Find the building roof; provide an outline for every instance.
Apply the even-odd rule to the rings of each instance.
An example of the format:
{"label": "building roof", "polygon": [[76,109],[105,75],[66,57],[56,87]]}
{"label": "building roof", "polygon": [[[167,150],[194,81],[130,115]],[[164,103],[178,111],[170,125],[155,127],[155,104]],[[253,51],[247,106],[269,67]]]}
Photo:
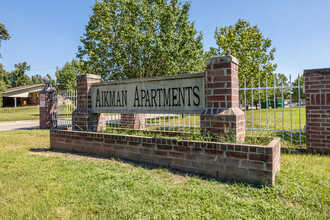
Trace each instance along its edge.
{"label": "building roof", "polygon": [[7,89],[3,95],[3,97],[28,97],[29,93],[32,92],[38,92],[42,91],[42,90],[45,86],[45,84],[33,84],[35,85],[31,85],[25,86],[15,87]]}

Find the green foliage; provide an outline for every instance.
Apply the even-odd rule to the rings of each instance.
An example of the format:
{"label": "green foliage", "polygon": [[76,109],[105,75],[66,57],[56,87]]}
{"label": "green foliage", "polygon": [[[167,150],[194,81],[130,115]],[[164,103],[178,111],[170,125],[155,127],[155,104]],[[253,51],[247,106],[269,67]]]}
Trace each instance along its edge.
{"label": "green foliage", "polygon": [[271,47],[271,41],[269,38],[265,38],[257,26],[251,26],[249,22],[239,19],[235,26],[221,27],[216,29],[215,34],[216,43],[218,47],[216,48],[211,48],[210,52],[208,52],[208,56],[231,55],[235,56],[239,61],[239,70],[240,88],[243,88],[245,78],[249,84],[254,77],[255,86],[259,84],[256,83],[259,76],[261,80],[261,86],[265,85],[266,76],[272,73],[276,69],[277,65],[272,63],[276,49]]}
{"label": "green foliage", "polygon": [[43,79],[41,75],[37,74],[35,76],[34,74],[31,78],[31,83],[34,84],[39,84],[43,83]]}
{"label": "green foliage", "polygon": [[[0,48],[1,46],[1,41],[4,40],[9,40],[10,38],[10,36],[4,25],[5,24],[0,23]],[[1,53],[0,56],[1,58]]]}
{"label": "green foliage", "polygon": [[[305,79],[304,75],[300,75],[302,76],[298,76],[292,84],[294,86],[304,86],[305,84]],[[298,88],[294,88],[293,90],[292,88],[292,100],[295,101],[299,102],[299,90]],[[305,94],[302,87],[301,89],[300,87],[300,99],[305,99]]]}
{"label": "green foliage", "polygon": [[55,76],[56,74],[56,88],[59,90],[76,90],[77,86],[76,81],[76,76],[82,74],[87,73],[84,68],[82,62],[74,59],[70,62],[66,62],[64,66],[60,69],[56,71]]}
{"label": "green foliage", "polygon": [[25,73],[25,72],[30,70],[30,66],[25,62],[21,63],[15,64],[15,70],[11,72],[9,77],[10,79],[11,86],[14,87],[30,85],[31,83],[30,79]]}
{"label": "green foliage", "polygon": [[0,106],[1,108],[3,104],[2,101],[3,100],[2,97],[3,94],[10,85],[9,74],[8,72],[4,70],[2,64],[0,64]]}
{"label": "green foliage", "polygon": [[189,19],[189,15],[190,3],[182,3],[177,0],[105,0],[98,2],[96,0],[90,20],[86,28],[86,32],[81,40],[83,47],[79,47],[78,57],[85,62],[87,66],[91,68],[91,73],[101,75],[103,80],[148,77],[152,76],[180,74],[200,71],[204,71],[204,61],[202,39],[202,35],[197,33],[193,24]]}
{"label": "green foliage", "polygon": [[50,81],[51,86],[55,88],[56,86],[56,80],[52,78],[48,73],[46,76],[46,78],[47,76]]}

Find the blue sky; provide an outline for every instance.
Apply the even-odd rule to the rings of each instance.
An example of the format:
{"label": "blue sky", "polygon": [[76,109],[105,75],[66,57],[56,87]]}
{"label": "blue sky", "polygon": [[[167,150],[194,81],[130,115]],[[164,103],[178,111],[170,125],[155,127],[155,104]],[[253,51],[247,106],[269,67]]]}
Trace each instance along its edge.
{"label": "blue sky", "polygon": [[[287,75],[292,74],[293,79],[305,69],[330,67],[330,0],[324,0],[238,0],[234,1],[210,0],[191,0],[190,19],[195,22],[196,29],[202,32],[204,37],[203,41],[205,51],[215,45],[214,34],[216,27],[234,25],[240,18],[248,21],[253,25],[257,25],[264,35],[272,40],[272,45],[278,49],[275,55],[275,61],[278,65],[277,71]],[[27,72],[29,76],[39,74],[43,76],[48,73],[53,76],[57,66],[61,67],[67,62],[75,58],[81,37],[89,20],[89,16],[92,12],[91,8],[94,4],[94,0],[0,0],[0,22],[5,25],[11,36],[10,41],[3,41],[0,50],[2,57],[0,61],[8,72],[13,70],[16,63],[26,61],[31,67],[31,71]]]}

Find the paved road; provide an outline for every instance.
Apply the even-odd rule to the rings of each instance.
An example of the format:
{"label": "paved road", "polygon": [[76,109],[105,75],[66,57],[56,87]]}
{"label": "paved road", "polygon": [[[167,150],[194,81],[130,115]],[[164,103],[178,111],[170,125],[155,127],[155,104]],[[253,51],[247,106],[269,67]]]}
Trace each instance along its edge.
{"label": "paved road", "polygon": [[39,120],[30,120],[26,121],[20,121],[4,122],[0,122],[0,131],[16,130],[25,129],[35,129],[39,128]]}

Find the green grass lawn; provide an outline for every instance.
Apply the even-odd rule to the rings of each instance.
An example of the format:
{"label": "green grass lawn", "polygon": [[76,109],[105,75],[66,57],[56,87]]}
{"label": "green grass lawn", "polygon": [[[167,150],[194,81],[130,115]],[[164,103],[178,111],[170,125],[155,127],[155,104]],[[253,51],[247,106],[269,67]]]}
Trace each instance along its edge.
{"label": "green grass lawn", "polygon": [[72,154],[64,154],[56,157],[31,154],[30,149],[45,147],[49,147],[49,131],[43,130],[30,130],[26,131],[16,131],[0,132],[0,219],[91,219],[187,219],[318,219],[330,219],[330,157],[305,154],[282,154],[281,161],[281,169],[276,178],[276,184],[272,187],[264,187],[244,186],[243,184],[218,182],[184,174],[173,173],[165,169],[149,169],[145,166],[141,166],[112,159],[106,160],[85,159],[79,160],[72,158]]}
{"label": "green grass lawn", "polygon": [[39,118],[39,106],[28,106],[24,107],[4,107],[0,108],[0,122],[3,121],[12,121],[31,120],[38,120]]}

